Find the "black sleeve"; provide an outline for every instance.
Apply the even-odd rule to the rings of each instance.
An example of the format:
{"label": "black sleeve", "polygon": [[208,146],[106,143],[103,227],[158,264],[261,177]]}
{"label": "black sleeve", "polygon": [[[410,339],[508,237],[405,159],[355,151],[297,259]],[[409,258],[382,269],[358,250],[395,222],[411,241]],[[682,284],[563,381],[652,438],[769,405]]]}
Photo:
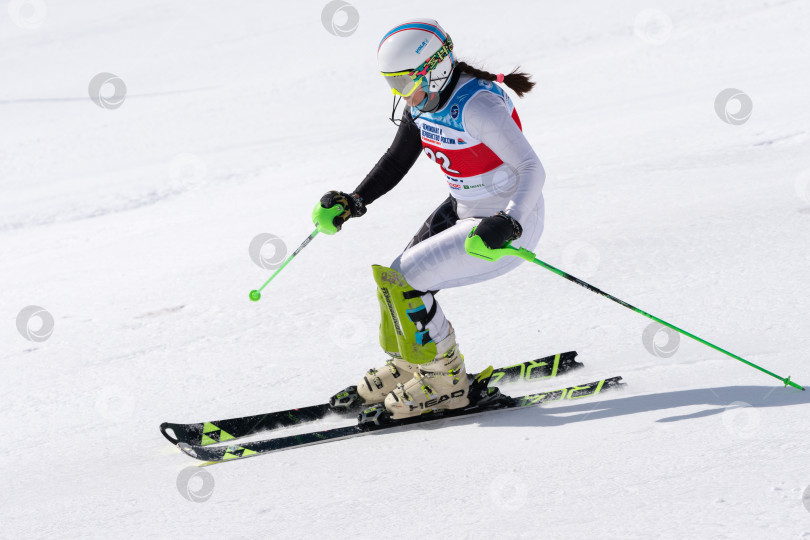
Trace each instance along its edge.
{"label": "black sleeve", "polygon": [[407,107],[404,112],[397,132],[392,144],[356,189],[355,192],[362,197],[364,204],[368,205],[378,198],[386,193],[399,183],[415,162],[422,150],[421,136],[419,130]]}

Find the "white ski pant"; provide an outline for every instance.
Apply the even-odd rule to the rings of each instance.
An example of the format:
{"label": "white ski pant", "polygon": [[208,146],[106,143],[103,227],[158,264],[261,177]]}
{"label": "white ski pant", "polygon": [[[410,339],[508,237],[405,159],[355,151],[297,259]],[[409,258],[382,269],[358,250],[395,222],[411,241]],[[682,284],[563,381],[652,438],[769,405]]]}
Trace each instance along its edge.
{"label": "white ski pant", "polygon": [[[455,223],[432,235],[423,226],[423,238],[417,238],[391,263],[391,268],[398,271],[414,289],[426,292],[422,297],[428,312],[436,301],[432,294],[427,292],[468,285],[485,281],[503,275],[525,261],[518,257],[504,257],[496,261],[487,261],[467,254],[464,247],[465,241],[470,232],[484,217],[493,215],[504,208],[503,199],[475,201],[475,206],[458,201],[456,211],[458,219]],[[544,225],[544,202],[542,194],[534,208],[521,223],[524,234],[511,245],[534,250],[542,234]],[[427,325],[431,338],[437,343],[449,335],[451,326],[438,304],[436,314]],[[439,208],[429,220],[437,215]]]}

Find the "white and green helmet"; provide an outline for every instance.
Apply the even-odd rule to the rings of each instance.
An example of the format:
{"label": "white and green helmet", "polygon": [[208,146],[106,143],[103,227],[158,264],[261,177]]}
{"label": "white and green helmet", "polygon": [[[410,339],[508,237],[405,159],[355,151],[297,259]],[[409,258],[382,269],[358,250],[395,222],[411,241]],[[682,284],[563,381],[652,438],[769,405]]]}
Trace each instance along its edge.
{"label": "white and green helmet", "polygon": [[406,97],[411,95],[420,86],[429,95],[438,93],[449,83],[455,63],[452,40],[435,19],[412,19],[394,27],[384,35],[379,45],[377,56],[379,68],[395,95]]}

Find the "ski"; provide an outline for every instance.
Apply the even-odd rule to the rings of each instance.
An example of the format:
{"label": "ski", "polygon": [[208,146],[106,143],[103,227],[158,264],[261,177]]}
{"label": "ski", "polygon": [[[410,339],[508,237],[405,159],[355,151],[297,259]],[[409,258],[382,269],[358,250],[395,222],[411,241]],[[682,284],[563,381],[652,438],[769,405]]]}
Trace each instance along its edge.
{"label": "ski", "polygon": [[606,390],[624,386],[621,376],[618,376],[585,384],[571,386],[548,392],[537,393],[510,398],[507,403],[496,408],[472,406],[461,409],[440,411],[400,420],[391,420],[381,424],[365,423],[290,436],[266,439],[244,443],[240,445],[201,446],[182,443],[178,445],[183,452],[196,459],[204,461],[204,465],[208,465],[256,456],[273,452],[382,432],[397,428],[447,419],[472,416],[486,413],[530,407],[554,401],[573,400],[595,396]]}
{"label": "ski", "polygon": [[[161,433],[173,444],[185,443],[195,446],[203,446],[230,441],[258,433],[292,426],[322,419],[331,413],[347,415],[359,412],[359,407],[342,410],[333,409],[329,403],[310,406],[261,414],[199,423],[183,424],[164,422],[160,427]],[[523,381],[535,381],[549,379],[585,366],[576,360],[577,351],[569,351],[494,370],[490,384]]]}

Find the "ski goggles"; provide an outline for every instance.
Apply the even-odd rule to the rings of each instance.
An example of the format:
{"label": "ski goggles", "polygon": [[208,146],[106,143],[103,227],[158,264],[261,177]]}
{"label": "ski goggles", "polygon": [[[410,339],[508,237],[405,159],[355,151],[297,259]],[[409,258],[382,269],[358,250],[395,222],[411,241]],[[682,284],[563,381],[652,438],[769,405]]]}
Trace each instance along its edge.
{"label": "ski goggles", "polygon": [[453,44],[449,35],[438,50],[415,69],[389,73],[381,72],[391,88],[393,93],[402,97],[408,97],[425,81],[425,76],[447,57],[452,54]]}
{"label": "ski goggles", "polygon": [[407,71],[392,73],[382,73],[391,88],[393,94],[403,97],[410,97],[425,79],[421,76],[415,78],[411,75],[412,71]]}

